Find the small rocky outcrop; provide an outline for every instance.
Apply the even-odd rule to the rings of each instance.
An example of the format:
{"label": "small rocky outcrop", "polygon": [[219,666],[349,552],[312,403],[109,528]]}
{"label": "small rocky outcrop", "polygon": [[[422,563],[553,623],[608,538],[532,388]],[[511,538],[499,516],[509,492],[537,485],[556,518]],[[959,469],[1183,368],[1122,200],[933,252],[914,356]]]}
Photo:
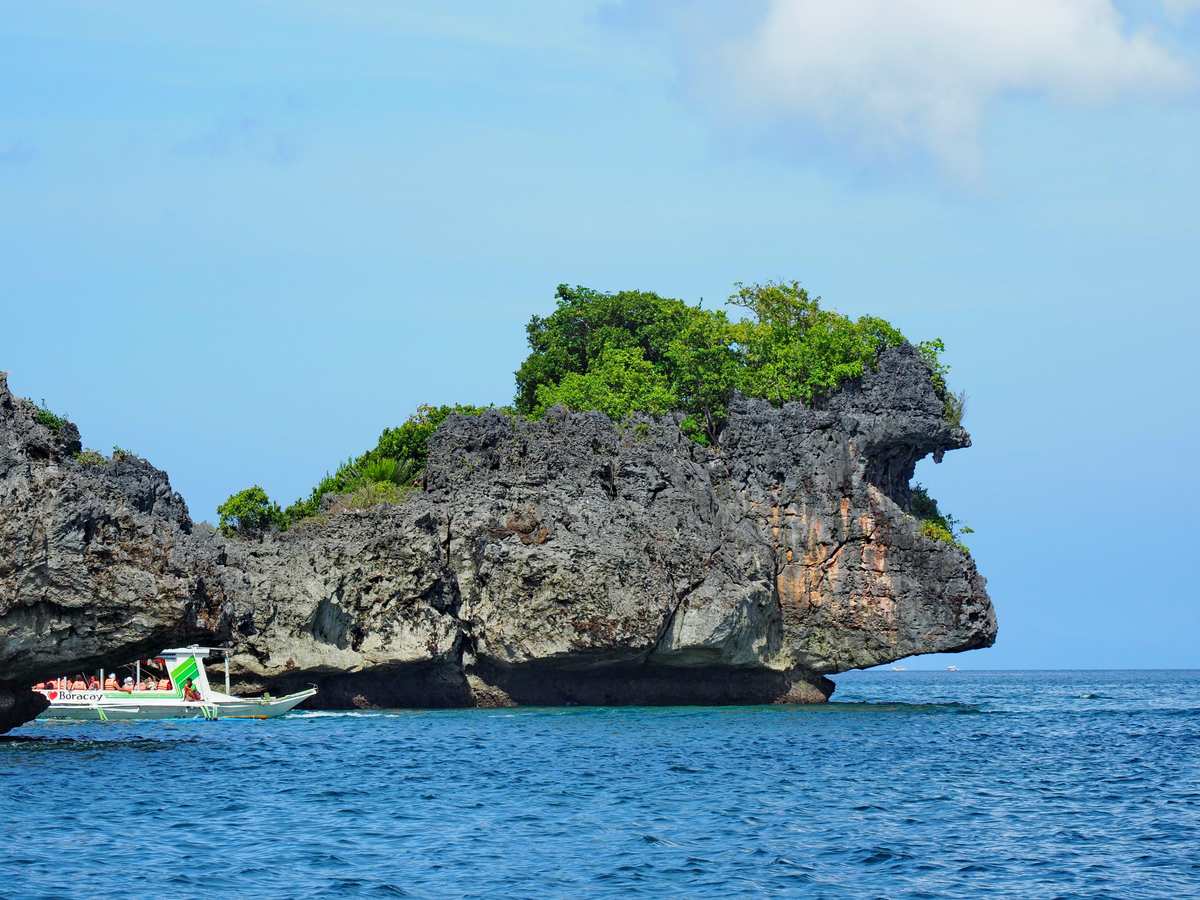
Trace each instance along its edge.
{"label": "small rocky outcrop", "polygon": [[208,591],[221,567],[221,546],[194,539],[192,523],[182,498],[171,489],[167,475],[135,456],[120,454],[94,465],[80,459],[80,435],[72,423],[43,424],[36,405],[10,394],[5,373],[0,373],[0,732],[37,714],[45,705],[44,698],[29,691],[29,684],[46,677],[114,665],[152,654],[169,644],[213,637],[222,630],[223,598]]}
{"label": "small rocky outcrop", "polygon": [[991,645],[997,626],[982,576],[958,547],[926,537],[907,509],[912,471],[919,458],[970,445],[966,431],[947,424],[924,363],[908,345],[883,352],[878,368],[816,408],[735,398],[718,447],[705,449],[685,438],[672,417],[615,424],[601,415],[555,411],[535,422],[493,413],[448,419],[433,437],[423,485],[398,505],[332,512],[261,540],[228,539],[208,526],[194,526],[163,472],[128,456],[90,468],[73,460],[79,437],[70,425],[57,435],[32,420],[33,407],[0,389],[0,677],[13,683],[129,658],[188,640],[234,640],[237,687],[279,692],[316,682],[323,706],[455,706],[508,704],[817,702],[831,694],[830,674],[922,653],[958,651]]}

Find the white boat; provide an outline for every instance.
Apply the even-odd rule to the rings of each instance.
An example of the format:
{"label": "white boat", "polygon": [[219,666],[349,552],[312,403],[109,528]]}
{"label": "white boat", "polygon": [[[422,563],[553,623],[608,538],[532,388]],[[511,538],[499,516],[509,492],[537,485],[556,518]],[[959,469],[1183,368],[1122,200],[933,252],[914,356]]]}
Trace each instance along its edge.
{"label": "white boat", "polygon": [[229,693],[228,663],[226,667],[226,689],[224,693],[211,689],[203,661],[216,650],[192,646],[167,650],[158,655],[164,662],[171,684],[171,690],[120,691],[100,690],[66,690],[47,688],[39,690],[50,700],[50,706],[38,716],[38,720],[71,720],[98,721],[192,718],[249,718],[264,719],[283,715],[318,692],[315,687],[285,696],[236,697]]}
{"label": "white boat", "polygon": [[946,671],[951,672],[958,672],[959,668],[955,665],[950,665],[946,667]]}

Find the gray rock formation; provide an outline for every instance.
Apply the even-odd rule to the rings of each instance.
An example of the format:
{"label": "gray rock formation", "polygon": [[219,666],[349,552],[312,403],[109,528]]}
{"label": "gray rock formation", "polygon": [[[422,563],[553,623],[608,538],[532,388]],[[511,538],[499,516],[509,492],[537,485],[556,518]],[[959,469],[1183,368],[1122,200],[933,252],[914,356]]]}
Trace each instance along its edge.
{"label": "gray rock formation", "polygon": [[81,445],[76,427],[68,422],[56,429],[37,421],[37,406],[10,393],[5,374],[0,372],[0,731],[38,714],[45,700],[27,689],[34,680],[116,664],[150,655],[170,643],[212,637],[223,629],[223,599],[209,594],[205,585],[220,578],[220,546],[192,540],[192,525],[182,498],[171,490],[166,474],[134,456],[119,454],[112,460],[92,466],[76,458]]}
{"label": "gray rock formation", "polygon": [[0,388],[0,674],[11,683],[138,656],[184,640],[235,640],[234,677],[240,689],[283,691],[316,682],[323,706],[447,706],[549,703],[815,702],[827,699],[833,684],[824,675],[922,653],[956,651],[991,645],[997,630],[993,610],[973,561],[954,546],[926,537],[906,510],[913,468],[920,457],[970,445],[965,430],[947,425],[924,364],[911,346],[885,351],[878,369],[815,408],[736,398],[718,448],[703,449],[684,437],[671,417],[615,424],[599,414],[553,413],[537,423],[495,413],[449,419],[432,438],[425,482],[399,505],[333,512],[262,540],[228,539],[207,526],[194,526],[163,473],[132,457],[87,467],[70,458],[79,441],[71,426],[57,436],[32,419],[32,407]]}

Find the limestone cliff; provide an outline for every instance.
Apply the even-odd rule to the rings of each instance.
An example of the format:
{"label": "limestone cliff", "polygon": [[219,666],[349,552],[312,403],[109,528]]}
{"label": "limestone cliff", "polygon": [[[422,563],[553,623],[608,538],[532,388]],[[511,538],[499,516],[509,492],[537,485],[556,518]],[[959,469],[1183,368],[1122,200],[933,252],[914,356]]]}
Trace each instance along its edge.
{"label": "limestone cliff", "polygon": [[553,413],[537,423],[495,413],[449,419],[433,437],[423,486],[399,505],[329,514],[263,540],[230,539],[192,522],[162,473],[131,457],[87,467],[72,458],[79,438],[70,425],[57,435],[32,419],[33,407],[0,389],[0,676],[12,686],[62,670],[125,659],[180,640],[233,638],[235,679],[243,689],[320,685],[319,703],[331,706],[820,701],[833,689],[824,675],[917,654],[988,646],[997,632],[993,609],[973,561],[954,546],[926,537],[906,510],[914,464],[924,456],[970,445],[965,430],[947,425],[924,364],[911,346],[885,350],[877,370],[813,408],[736,398],[718,447],[706,450],[684,437],[671,417],[615,424],[599,414]]}
{"label": "limestone cliff", "polygon": [[5,374],[0,371],[0,732],[39,713],[45,700],[27,690],[33,680],[125,662],[152,654],[167,644],[210,637],[222,629],[222,600],[209,594],[206,585],[220,576],[220,545],[194,539],[192,524],[181,496],[171,490],[166,474],[134,456],[119,454],[112,460],[93,466],[78,459],[79,431],[69,421],[55,428],[39,422],[35,404],[11,395]]}

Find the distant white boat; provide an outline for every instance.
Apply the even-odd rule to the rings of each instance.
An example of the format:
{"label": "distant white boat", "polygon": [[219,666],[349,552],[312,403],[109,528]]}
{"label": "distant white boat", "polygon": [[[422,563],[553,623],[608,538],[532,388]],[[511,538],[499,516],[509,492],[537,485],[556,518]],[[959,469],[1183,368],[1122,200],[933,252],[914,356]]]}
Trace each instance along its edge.
{"label": "distant white boat", "polygon": [[946,671],[951,672],[955,672],[960,671],[956,665],[950,665],[946,667]]}
{"label": "distant white boat", "polygon": [[900,665],[896,665],[891,667],[891,671],[901,672],[908,671],[906,667]]}
{"label": "distant white boat", "polygon": [[[158,655],[165,663],[172,689],[165,691],[140,691],[70,690],[48,688],[41,690],[51,704],[38,718],[44,720],[91,720],[96,721],[186,718],[246,718],[265,719],[282,715],[318,692],[312,688],[282,697],[238,697],[228,694],[228,684],[224,693],[214,690],[210,687],[203,661],[213,650],[192,646],[164,651]],[[228,682],[228,664],[225,677]]]}

